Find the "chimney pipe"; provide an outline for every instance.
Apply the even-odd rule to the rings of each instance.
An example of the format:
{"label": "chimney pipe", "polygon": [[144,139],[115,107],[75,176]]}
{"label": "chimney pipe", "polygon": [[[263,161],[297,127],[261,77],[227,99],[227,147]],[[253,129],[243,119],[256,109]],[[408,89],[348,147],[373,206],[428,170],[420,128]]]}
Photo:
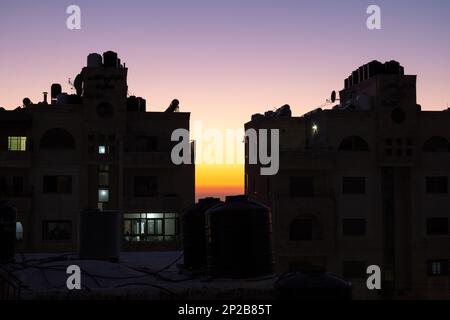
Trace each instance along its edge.
{"label": "chimney pipe", "polygon": [[42,101],[46,104],[48,104],[47,99],[48,92],[43,92],[44,97],[44,101]]}

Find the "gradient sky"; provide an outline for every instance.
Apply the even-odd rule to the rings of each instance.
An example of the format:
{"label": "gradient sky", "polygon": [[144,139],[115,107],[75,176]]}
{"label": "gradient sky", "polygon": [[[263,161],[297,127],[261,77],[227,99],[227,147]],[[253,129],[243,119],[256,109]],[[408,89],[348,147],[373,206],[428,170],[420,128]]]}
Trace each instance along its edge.
{"label": "gradient sky", "polygon": [[[290,103],[294,115],[300,115],[324,103],[331,91],[342,89],[344,77],[357,67],[374,59],[384,61],[394,59],[404,64],[407,74],[418,74],[418,102],[427,110],[445,108],[450,99],[450,0],[419,1],[403,0],[387,1],[337,0],[321,1],[254,0],[200,1],[196,0],[132,1],[86,1],[76,0],[2,1],[0,6],[0,106],[10,109],[20,105],[23,98],[28,97],[35,102],[42,100],[42,91],[50,91],[51,82],[60,82],[66,91],[70,91],[67,80],[74,77],[86,63],[86,55],[92,52],[116,51],[129,69],[128,83],[130,92],[147,98],[148,110],[163,111],[174,97],[181,101],[181,111],[191,111],[193,121],[202,120],[204,128],[239,129],[254,114]],[[243,165],[222,166],[197,165],[197,196],[243,193]],[[366,8],[371,4],[380,5],[382,12],[382,30],[371,31],[366,28]],[[82,14],[82,30],[68,30],[65,23],[67,18],[66,7],[72,4],[80,5]]]}

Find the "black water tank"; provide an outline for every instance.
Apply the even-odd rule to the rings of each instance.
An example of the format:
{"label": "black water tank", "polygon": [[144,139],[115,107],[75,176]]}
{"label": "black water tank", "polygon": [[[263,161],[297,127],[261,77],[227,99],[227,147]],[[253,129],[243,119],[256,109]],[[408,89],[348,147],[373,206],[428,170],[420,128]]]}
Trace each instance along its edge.
{"label": "black water tank", "polygon": [[251,201],[245,196],[235,196],[233,197],[227,197],[225,203],[213,207],[206,212],[207,226],[207,249],[208,255],[207,259],[209,275],[213,277],[228,278],[246,278],[257,277],[273,273],[272,230],[271,214],[269,208],[256,202]]}
{"label": "black water tank", "polygon": [[17,211],[14,207],[10,205],[5,201],[0,201],[0,263],[6,263],[14,261],[15,252],[16,232],[16,225]]}
{"label": "black water tank", "polygon": [[118,66],[118,56],[116,52],[110,51],[108,51],[103,53],[103,63],[105,67],[112,67],[117,68]]}
{"label": "black water tank", "polygon": [[56,83],[55,83],[51,85],[51,100],[56,102],[57,96],[62,93],[62,88],[60,84]]}
{"label": "black water tank", "polygon": [[292,272],[281,275],[274,285],[277,299],[284,300],[352,300],[352,287],[351,283],[336,275],[319,270],[306,270],[299,272]]}
{"label": "black water tank", "polygon": [[353,84],[353,85],[357,85],[360,82],[359,77],[359,69],[352,72]]}
{"label": "black water tank", "polygon": [[137,97],[138,106],[138,110],[136,111],[142,112],[146,112],[146,99],[145,99],[141,97]]}
{"label": "black water tank", "polygon": [[385,63],[385,74],[392,75],[399,75],[400,73],[400,63],[396,61],[392,60]]}
{"label": "black water tank", "polygon": [[382,74],[384,71],[384,66],[381,62],[374,60],[368,64],[369,79],[370,78],[377,76],[375,75]]}
{"label": "black water tank", "polygon": [[127,111],[138,111],[139,106],[139,102],[137,97],[135,96],[131,96],[127,98],[127,103],[126,101],[127,107]]}
{"label": "black water tank", "polygon": [[97,209],[89,209],[82,211],[80,222],[80,238],[79,255],[81,259],[108,260],[113,261],[117,261],[119,258],[121,246],[122,236],[120,225],[121,221],[121,214],[117,211],[101,211]]}
{"label": "black water tank", "polygon": [[200,199],[198,203],[190,207],[185,210],[182,217],[183,235],[184,263],[185,270],[196,270],[205,269],[207,260],[206,241],[206,223],[205,214],[207,210],[216,205],[222,203],[219,198],[207,198],[203,199]]}

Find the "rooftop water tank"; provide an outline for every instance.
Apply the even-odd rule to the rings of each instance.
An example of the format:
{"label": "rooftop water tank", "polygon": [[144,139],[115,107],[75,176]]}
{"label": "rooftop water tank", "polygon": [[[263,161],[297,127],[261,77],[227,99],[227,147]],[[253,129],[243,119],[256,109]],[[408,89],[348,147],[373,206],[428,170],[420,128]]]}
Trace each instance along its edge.
{"label": "rooftop water tank", "polygon": [[56,103],[56,102],[58,95],[62,93],[62,88],[60,84],[56,83],[55,83],[51,85],[51,100],[52,104]]}
{"label": "rooftop water tank", "polygon": [[92,68],[94,68],[102,66],[102,57],[100,54],[96,53],[92,53],[88,55],[87,60],[87,67]]}
{"label": "rooftop water tank", "polygon": [[17,213],[16,208],[10,205],[5,201],[0,201],[0,263],[8,263],[14,261],[15,252],[16,232],[16,223]]}
{"label": "rooftop water tank", "polygon": [[103,65],[106,67],[112,67],[117,68],[118,64],[118,56],[116,52],[110,51],[106,51],[108,52],[103,53]]}
{"label": "rooftop water tank", "polygon": [[368,65],[369,78],[371,78],[379,74],[382,74],[384,70],[384,66],[381,62],[374,60],[375,61],[371,61]]}
{"label": "rooftop water tank", "polygon": [[81,213],[80,232],[80,245],[79,254],[81,259],[91,259],[116,261],[119,259],[121,239],[121,231],[120,227],[121,215],[118,211],[101,211],[97,209],[85,210]]}
{"label": "rooftop water tank", "polygon": [[188,270],[197,270],[206,269],[207,262],[206,237],[206,223],[205,214],[207,210],[216,205],[222,203],[219,198],[206,198],[204,199],[200,199],[198,203],[186,209],[183,214],[182,219],[183,240],[184,258],[184,268]]}
{"label": "rooftop water tank", "polygon": [[245,196],[226,197],[226,202],[215,206],[206,212],[207,226],[207,254],[208,274],[213,277],[226,278],[248,278],[257,277],[273,273],[272,230],[271,214],[269,208],[256,202],[251,201]]}
{"label": "rooftop water tank", "polygon": [[352,287],[351,283],[340,277],[331,273],[327,273],[322,270],[317,269],[317,270],[312,269],[299,272],[292,272],[284,274],[278,278],[274,285],[277,299],[284,300],[352,300]]}
{"label": "rooftop water tank", "polygon": [[56,103],[60,105],[63,105],[68,104],[68,94],[66,93],[62,93],[57,96],[57,98]]}
{"label": "rooftop water tank", "polygon": [[141,97],[137,97],[138,107],[138,111],[141,112],[146,112],[146,101],[145,99]]}
{"label": "rooftop water tank", "polygon": [[400,73],[400,63],[396,61],[392,60],[385,63],[385,74],[394,75],[399,75]]}

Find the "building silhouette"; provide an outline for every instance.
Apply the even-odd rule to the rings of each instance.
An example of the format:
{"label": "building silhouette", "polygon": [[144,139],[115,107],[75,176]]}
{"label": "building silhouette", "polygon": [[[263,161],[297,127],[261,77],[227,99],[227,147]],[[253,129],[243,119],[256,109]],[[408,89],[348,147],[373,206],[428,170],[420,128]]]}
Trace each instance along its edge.
{"label": "building silhouette", "polygon": [[[86,65],[72,83],[77,94],[64,94],[59,84],[52,84],[50,102],[45,92],[43,102],[34,104],[27,97],[23,101],[23,106],[12,111],[0,110],[0,197],[8,199],[18,208],[18,229],[21,249],[25,251],[56,252],[77,250],[81,210],[88,208],[98,208],[102,210],[119,210],[123,215],[124,250],[179,248],[180,232],[179,216],[181,209],[195,202],[194,178],[195,164],[176,166],[171,162],[171,149],[175,142],[171,142],[172,131],[179,128],[189,129],[190,112],[178,112],[178,101],[174,100],[166,112],[147,112],[145,99],[128,95],[127,76],[128,70],[114,52],[109,51],[102,54],[89,54]],[[97,232],[102,232],[100,225]]]}
{"label": "building silhouette", "polygon": [[[270,206],[272,211],[276,267],[279,272],[319,266],[353,281],[355,298],[450,298],[449,258],[450,254],[449,222],[450,212],[449,190],[450,162],[450,109],[442,111],[422,111],[416,100],[416,75],[404,75],[404,68],[394,61],[383,63],[374,61],[357,69],[345,81],[344,87],[339,94],[339,104],[328,110],[316,109],[300,117],[292,117],[286,106],[276,112],[253,115],[251,121],[245,124],[245,129],[280,129],[280,170],[276,176],[260,176],[260,166],[248,164],[248,146],[246,147],[245,188],[250,198]],[[379,265],[382,272],[382,291],[369,291],[366,286],[366,268],[370,265]]]}

